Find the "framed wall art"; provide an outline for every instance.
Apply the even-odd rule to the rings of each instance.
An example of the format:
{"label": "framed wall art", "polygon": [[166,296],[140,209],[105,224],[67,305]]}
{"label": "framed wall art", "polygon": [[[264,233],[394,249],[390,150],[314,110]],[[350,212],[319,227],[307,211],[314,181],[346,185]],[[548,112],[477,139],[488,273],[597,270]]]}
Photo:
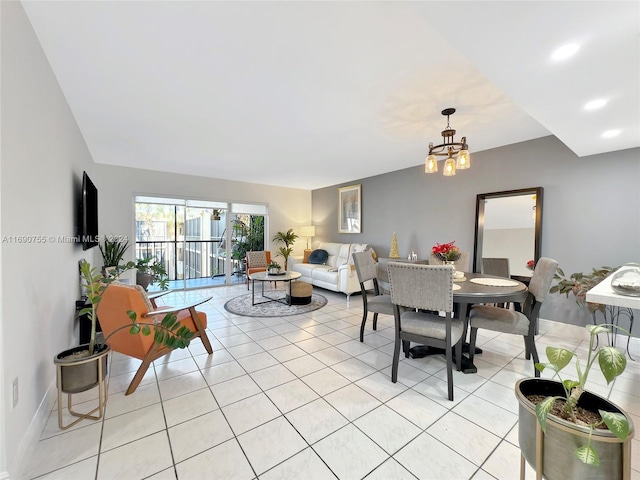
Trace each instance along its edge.
{"label": "framed wall art", "polygon": [[339,233],[361,233],[361,184],[338,188],[338,227]]}

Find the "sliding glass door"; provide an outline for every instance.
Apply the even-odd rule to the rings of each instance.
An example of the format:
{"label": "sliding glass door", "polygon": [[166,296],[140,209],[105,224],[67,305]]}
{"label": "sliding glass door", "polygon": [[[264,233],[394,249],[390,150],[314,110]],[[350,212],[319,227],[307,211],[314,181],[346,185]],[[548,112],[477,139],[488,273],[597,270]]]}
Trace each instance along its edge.
{"label": "sliding glass door", "polygon": [[[162,262],[169,276],[170,289],[196,288],[245,282],[245,268],[244,261],[246,250],[264,250],[268,209],[266,205],[244,204],[137,196],[135,202],[136,259],[152,257],[154,262]],[[157,285],[151,285],[149,290],[157,289]]]}

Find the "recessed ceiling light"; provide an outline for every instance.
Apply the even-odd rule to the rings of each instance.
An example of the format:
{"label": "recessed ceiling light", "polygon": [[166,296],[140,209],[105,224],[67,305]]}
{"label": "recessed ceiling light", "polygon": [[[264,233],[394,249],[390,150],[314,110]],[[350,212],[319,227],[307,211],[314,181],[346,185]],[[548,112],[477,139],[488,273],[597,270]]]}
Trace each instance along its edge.
{"label": "recessed ceiling light", "polygon": [[587,110],[595,110],[603,107],[607,102],[607,100],[603,99],[598,99],[590,101],[584,105],[584,109]]}
{"label": "recessed ceiling light", "polygon": [[617,129],[612,129],[614,130],[609,130],[602,133],[604,134],[600,135],[604,138],[611,138],[617,136],[621,133],[621,131]]}
{"label": "recessed ceiling light", "polygon": [[561,47],[554,51],[552,55],[552,60],[562,60],[567,58],[573,55],[577,52],[579,48],[579,44],[568,44]]}

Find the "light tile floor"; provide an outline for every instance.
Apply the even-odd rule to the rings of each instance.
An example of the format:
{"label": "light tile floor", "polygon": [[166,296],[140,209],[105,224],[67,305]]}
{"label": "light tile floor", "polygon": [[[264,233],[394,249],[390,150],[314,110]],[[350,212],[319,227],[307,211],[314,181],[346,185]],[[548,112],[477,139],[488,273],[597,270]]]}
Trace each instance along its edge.
{"label": "light tile floor", "polygon": [[[234,479],[491,479],[510,480],[518,477],[520,457],[517,435],[518,404],[513,390],[516,379],[532,375],[531,363],[525,360],[521,338],[480,331],[479,344],[485,351],[476,358],[477,374],[454,373],[455,401],[448,401],[444,357],[434,356],[418,359],[401,359],[397,384],[390,381],[393,346],[393,317],[381,315],[376,333],[368,322],[364,344],[358,341],[362,309],[361,297],[355,295],[348,305],[344,295],[318,289],[328,300],[326,307],[305,315],[274,318],[251,318],[232,315],[224,310],[224,303],[232,297],[247,293],[244,285],[174,293],[163,298],[169,304],[210,296],[214,298],[201,307],[208,315],[208,332],[215,353],[209,357],[199,340],[155,362],[134,395],[123,394],[140,362],[114,353],[109,373],[109,397],[103,421],[84,421],[67,431],[59,431],[55,406],[29,465],[28,479]],[[640,424],[640,362],[629,361],[626,372],[609,387],[599,372],[593,376],[590,388],[609,398],[632,414],[636,426]],[[585,328],[542,320],[537,344],[542,357],[547,344],[561,344],[584,353],[588,347]],[[74,396],[78,411],[96,397],[95,390]],[[640,456],[634,455],[632,479],[640,479]],[[638,438],[633,440],[633,452],[639,452]],[[636,342],[632,355],[640,357]],[[536,478],[529,467],[526,478]]]}

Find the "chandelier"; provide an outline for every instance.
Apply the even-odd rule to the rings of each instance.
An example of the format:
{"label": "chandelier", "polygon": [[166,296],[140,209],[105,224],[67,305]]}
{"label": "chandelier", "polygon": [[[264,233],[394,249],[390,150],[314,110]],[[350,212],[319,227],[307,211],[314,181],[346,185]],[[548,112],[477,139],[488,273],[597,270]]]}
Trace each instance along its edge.
{"label": "chandelier", "polygon": [[[425,162],[425,173],[434,173],[438,171],[438,157],[447,157],[444,166],[443,176],[451,176],[455,175],[457,169],[466,169],[470,167],[470,158],[466,141],[466,137],[462,137],[461,142],[455,142],[454,137],[456,130],[451,128],[449,122],[449,116],[455,113],[455,108],[447,108],[442,111],[442,115],[447,116],[447,127],[441,132],[443,139],[443,143],[436,145],[429,143],[429,153]],[[456,160],[452,157],[457,153]]]}

